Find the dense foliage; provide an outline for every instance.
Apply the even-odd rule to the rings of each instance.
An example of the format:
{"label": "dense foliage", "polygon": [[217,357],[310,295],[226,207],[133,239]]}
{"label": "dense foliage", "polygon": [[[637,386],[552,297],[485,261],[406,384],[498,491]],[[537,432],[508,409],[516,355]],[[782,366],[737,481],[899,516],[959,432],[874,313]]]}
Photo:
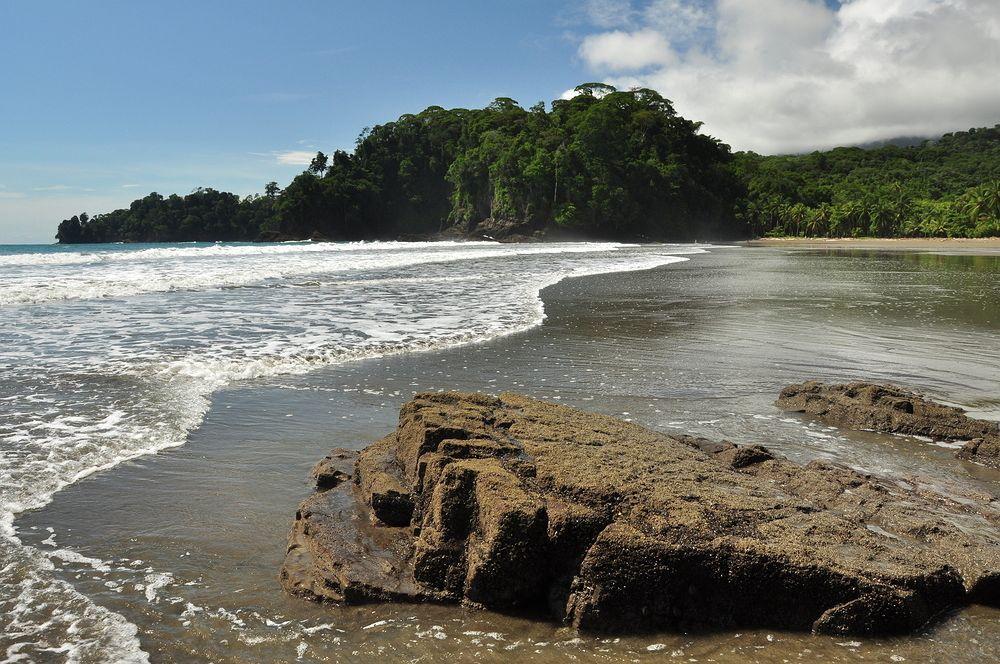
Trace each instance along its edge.
{"label": "dense foliage", "polygon": [[578,96],[525,109],[509,98],[499,98],[482,110],[432,108],[362,132],[353,152],[318,153],[310,166],[283,190],[269,182],[263,195],[245,197],[201,188],[186,196],[151,194],[122,209],[90,218],[85,214],[61,222],[57,235],[59,242],[281,240],[314,238],[346,240],[454,235],[526,235],[636,239],[718,239],[752,235],[869,236],[1000,236],[1000,126],[957,133],[909,147],[845,148],[794,156],[731,155],[728,146],[699,133],[700,124],[678,116],[670,102],[649,89],[622,91],[593,82],[577,87]]}
{"label": "dense foliage", "polygon": [[694,239],[741,234],[732,210],[741,189],[729,166],[732,159],[728,146],[698,133],[699,125],[677,115],[670,102],[651,90],[620,91],[597,83],[580,86],[576,98],[554,101],[549,111],[540,103],[526,110],[510,99],[500,98],[481,110],[431,108],[363,132],[353,153],[317,154],[310,167],[280,192],[272,182],[264,195],[238,200],[234,195],[203,188],[185,197],[151,194],[126,208],[91,218],[80,216],[62,222],[57,237],[62,242],[289,239],[302,238],[358,239],[433,235],[445,231],[460,234],[499,232],[562,234],[589,237]]}
{"label": "dense foliage", "polygon": [[198,189],[186,196],[171,195],[167,197],[154,193],[132,202],[130,207],[90,218],[85,213],[62,222],[57,233],[57,239],[64,243],[131,241],[154,242],[193,241],[235,241],[256,237],[262,224],[273,215],[274,196],[252,196],[242,200],[235,194],[208,189]]}
{"label": "dense foliage", "polygon": [[738,153],[732,166],[748,190],[737,212],[754,235],[861,236],[886,237],[915,236],[983,237],[1000,235],[1000,124],[995,127],[951,134],[911,147],[884,146],[876,149],[842,148],[805,155],[764,157],[751,153]]}

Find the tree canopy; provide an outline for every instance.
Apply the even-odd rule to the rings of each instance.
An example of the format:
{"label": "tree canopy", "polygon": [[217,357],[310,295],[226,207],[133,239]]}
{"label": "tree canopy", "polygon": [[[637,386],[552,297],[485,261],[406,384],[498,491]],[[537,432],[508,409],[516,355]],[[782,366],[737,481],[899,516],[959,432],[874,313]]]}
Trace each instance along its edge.
{"label": "tree canopy", "polygon": [[950,134],[911,147],[886,146],[874,149],[842,148],[803,155],[765,157],[751,153],[737,154],[732,168],[747,188],[737,212],[753,235],[865,236],[883,237],[916,236],[984,237],[1000,235],[1000,125]]}
{"label": "tree canopy", "polygon": [[61,223],[57,238],[63,242],[296,239],[361,239],[432,235],[443,231],[473,235],[481,224],[527,233],[567,233],[575,236],[662,239],[691,239],[738,235],[741,230],[731,212],[741,189],[731,169],[729,147],[699,132],[699,124],[678,116],[670,102],[650,89],[619,91],[603,84],[585,84],[576,97],[526,109],[510,98],[498,98],[483,109],[446,109],[436,106],[363,131],[353,152],[318,153],[307,169],[283,189],[269,182],[264,195],[244,198],[205,188],[183,197],[151,194],[126,208],[83,220],[78,216]]}
{"label": "tree canopy", "polygon": [[497,235],[664,240],[723,239],[756,235],[905,236],[1000,236],[1000,126],[947,135],[912,147],[844,148],[791,156],[732,155],[728,146],[700,132],[701,124],[678,116],[671,102],[650,89],[618,90],[601,82],[578,85],[575,97],[524,108],[511,98],[499,97],[482,109],[444,109],[438,105],[362,131],[352,152],[317,153],[307,168],[282,189],[275,181],[266,184],[263,195],[244,196],[202,188],[183,196],[152,193],[123,209],[93,216],[78,215],[61,222],[56,238],[63,243],[322,239],[347,240],[419,237]]}

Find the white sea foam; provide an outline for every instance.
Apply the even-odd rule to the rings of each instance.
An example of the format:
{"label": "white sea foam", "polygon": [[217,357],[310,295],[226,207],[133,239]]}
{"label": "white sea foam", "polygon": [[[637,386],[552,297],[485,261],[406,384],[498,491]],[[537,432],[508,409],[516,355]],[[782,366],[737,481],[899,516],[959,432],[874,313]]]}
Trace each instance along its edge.
{"label": "white sea foam", "polygon": [[[303,372],[334,363],[480,341],[528,329],[545,320],[539,290],[566,277],[652,268],[678,262],[705,249],[687,246],[640,248],[612,244],[504,245],[488,243],[401,244],[382,243],[354,245],[312,244],[160,248],[39,258],[0,256],[0,304],[18,304],[0,323],[0,385],[0,557],[7,562],[0,572],[0,644],[17,656],[71,644],[80,658],[140,661],[146,656],[126,619],[96,606],[54,575],[49,557],[19,542],[13,520],[16,513],[43,506],[63,487],[118,463],[180,444],[205,415],[212,392],[235,381]],[[108,564],[61,547],[46,555],[103,570]],[[170,577],[152,574],[143,586],[151,603]]]}
{"label": "white sea foam", "polygon": [[111,566],[106,562],[97,558],[86,556],[78,552],[67,549],[59,549],[45,553],[51,558],[56,558],[65,562],[88,565],[96,571],[107,572],[111,572]]}
{"label": "white sea foam", "polygon": [[114,247],[85,251],[75,251],[70,248],[43,253],[29,252],[0,255],[0,266],[79,265],[85,264],[138,262],[159,259],[193,259],[221,257],[269,256],[293,254],[326,254],[368,250],[374,248],[379,251],[412,250],[425,247],[436,248],[450,247],[495,246],[500,243],[480,241],[394,242],[315,243],[306,241],[275,244],[219,244],[195,246],[176,246],[131,250]]}
{"label": "white sea foam", "polygon": [[168,585],[173,581],[173,576],[169,573],[154,573],[145,575],[145,584],[144,593],[147,601],[152,602],[157,599],[159,591]]}
{"label": "white sea foam", "polygon": [[[521,245],[486,243],[420,243],[416,245],[400,243],[353,244],[349,250],[335,244],[253,247],[217,247],[178,249],[148,249],[131,253],[110,253],[101,259],[69,264],[62,262],[6,266],[1,262],[14,256],[0,257],[0,307],[72,299],[120,298],[150,293],[276,285],[282,280],[322,276],[333,277],[366,270],[405,267],[426,263],[446,263],[518,256],[592,253],[612,250],[623,246],[609,243],[570,245]],[[678,248],[680,252],[702,251],[696,248]]]}

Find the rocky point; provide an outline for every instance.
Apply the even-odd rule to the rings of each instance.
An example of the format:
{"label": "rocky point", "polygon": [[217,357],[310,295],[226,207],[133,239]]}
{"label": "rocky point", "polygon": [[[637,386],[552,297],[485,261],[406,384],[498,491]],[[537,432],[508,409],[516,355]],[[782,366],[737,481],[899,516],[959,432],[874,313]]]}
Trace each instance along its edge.
{"label": "rocky point", "polygon": [[289,592],[313,599],[352,603],[398,601],[460,603],[503,611],[542,612],[587,632],[629,632],[699,628],[767,627],[841,634],[911,633],[950,609],[974,602],[1000,604],[1000,537],[997,507],[989,495],[954,500],[821,461],[799,466],[760,447],[661,434],[621,420],[511,394],[498,397],[460,393],[419,394],[402,408],[396,430],[358,453],[336,449],[316,466],[317,491],[300,505],[289,538],[280,581]]}

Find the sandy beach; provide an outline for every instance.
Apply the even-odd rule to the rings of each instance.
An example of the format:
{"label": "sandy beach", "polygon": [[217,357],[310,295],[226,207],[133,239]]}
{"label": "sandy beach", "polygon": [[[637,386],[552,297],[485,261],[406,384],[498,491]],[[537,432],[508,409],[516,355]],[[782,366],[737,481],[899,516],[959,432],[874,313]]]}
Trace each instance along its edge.
{"label": "sandy beach", "polygon": [[746,241],[741,244],[751,247],[767,247],[821,249],[855,249],[917,251],[921,250],[932,251],[960,251],[964,253],[1000,253],[1000,237],[981,238],[810,238],[764,238]]}

